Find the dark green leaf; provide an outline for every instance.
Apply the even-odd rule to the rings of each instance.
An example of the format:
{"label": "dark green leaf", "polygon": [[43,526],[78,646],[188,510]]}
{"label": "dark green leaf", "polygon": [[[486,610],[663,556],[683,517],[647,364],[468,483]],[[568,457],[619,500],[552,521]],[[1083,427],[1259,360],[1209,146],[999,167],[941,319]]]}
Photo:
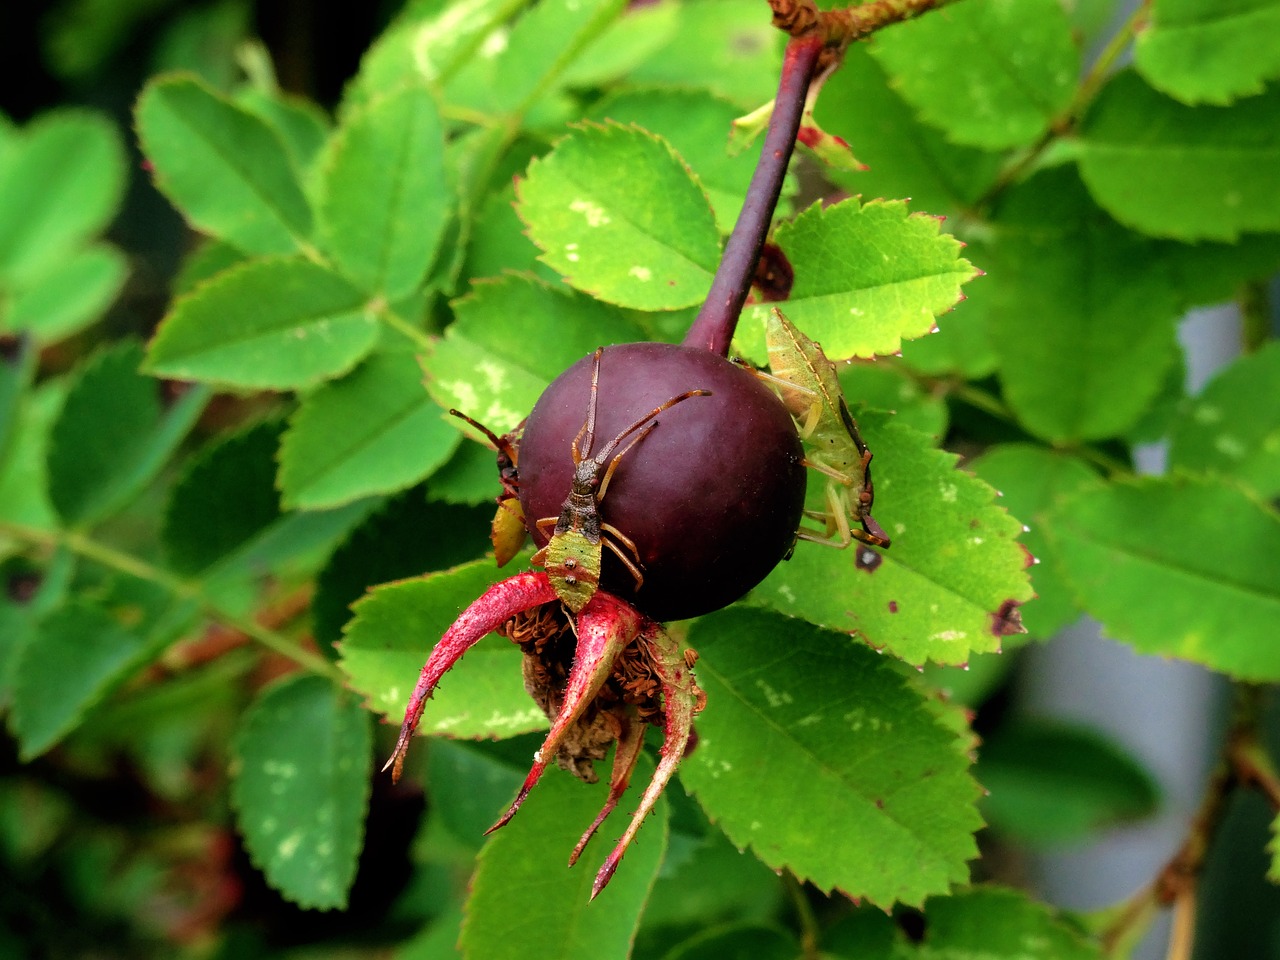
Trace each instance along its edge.
{"label": "dark green leaf", "polygon": [[1054,441],[1093,439],[1118,435],[1134,425],[1160,389],[1177,350],[1175,324],[1181,307],[1157,244],[1121,228],[1090,204],[1072,168],[1058,168],[1033,179],[1011,195],[999,212],[996,237],[982,259],[992,278],[988,322],[1006,398],[1027,430]]}
{"label": "dark green leaf", "polygon": [[1029,444],[1009,444],[994,446],[969,464],[971,470],[1003,494],[1002,504],[1031,527],[1021,540],[1039,562],[1032,570],[1032,583],[1037,595],[1020,609],[1024,623],[1032,637],[1047,638],[1079,616],[1080,610],[1059,568],[1051,542],[1041,528],[1042,519],[1064,498],[1099,481],[1098,475],[1083,462],[1069,455]]}
{"label": "dark green leaf", "polygon": [[312,227],[310,207],[300,188],[291,158],[277,133],[261,119],[221,96],[193,77],[177,75],[152,80],[144,90],[135,109],[141,146],[153,167],[157,186],[199,228],[254,254],[289,253],[306,248]]}
{"label": "dark green leaf", "polygon": [[[550,769],[525,803],[515,819],[492,837],[480,855],[467,906],[461,941],[463,955],[471,960],[522,960],[533,957],[561,960],[591,960],[626,956],[667,847],[667,804],[662,798],[598,901],[590,903],[591,882],[609,850],[608,839],[619,835],[628,816],[626,800],[613,812],[574,868],[565,867],[567,855],[604,803],[607,791],[606,777],[594,785],[583,784],[562,770]],[[654,765],[643,756],[633,778],[634,785],[648,782]]]}
{"label": "dark green leaf", "polygon": [[889,74],[894,87],[925,121],[942,129],[953,142],[988,148],[1012,147],[1032,143],[1070,103],[1080,66],[1067,17],[1060,0],[969,0],[878,33],[870,49]]}
{"label": "dark green leaf", "polygon": [[982,803],[983,816],[1001,833],[1024,844],[1047,845],[1076,841],[1101,828],[1151,815],[1159,801],[1157,785],[1143,767],[1120,747],[1088,729],[1032,720],[1020,720],[1004,725],[983,742],[975,774],[989,793]]}
{"label": "dark green leaf", "polygon": [[1280,621],[1280,516],[1233,486],[1185,477],[1171,480],[1142,480],[1087,489],[1064,503],[1046,519],[1046,527],[1066,575],[1086,610],[1102,622],[1107,633],[1144,653],[1187,659],[1247,680],[1280,680],[1280,651],[1274,624]]}
{"label": "dark green leaf", "polygon": [[915,903],[966,878],[965,861],[976,854],[972,833],[982,825],[974,806],[979,790],[968,774],[964,743],[937,719],[925,700],[890,662],[844,636],[774,614],[744,610],[723,612],[694,622],[689,640],[702,655],[695,672],[707,695],[707,707],[698,719],[699,745],[681,767],[681,776],[710,816],[738,846],[749,845],[763,861],[776,869],[787,868],[799,878],[887,908],[895,902]]}
{"label": "dark green leaf", "polygon": [[1189,240],[1234,240],[1243,232],[1280,230],[1280,125],[1274,122],[1280,111],[1280,85],[1228,108],[1208,106],[1189,107],[1156,93],[1132,72],[1122,72],[1108,83],[1082,122],[1080,171],[1091,193],[1105,209],[1123,223],[1153,235]]}
{"label": "dark green leaf", "polygon": [[[349,608],[370,586],[435,570],[440,570],[474,559],[489,547],[488,530],[493,511],[492,502],[479,507],[452,506],[429,501],[421,488],[414,488],[396,496],[352,531],[327,562],[319,576],[312,604],[313,629],[317,640],[324,645],[335,643],[351,614]],[[492,455],[488,458],[490,486],[497,490],[497,477]]]}
{"label": "dark green leaf", "polygon": [[833,629],[856,633],[876,648],[883,648],[915,665],[926,661],[962,665],[972,653],[999,651],[1002,637],[1012,631],[1011,609],[1033,596],[1026,569],[1030,559],[1017,541],[1023,524],[995,502],[995,491],[973,475],[955,468],[955,455],[935,449],[927,437],[878,415],[868,414],[859,419],[860,430],[875,457],[872,467],[875,489],[874,515],[892,539],[892,546],[883,552],[858,545],[842,552],[819,544],[800,542],[790,561],[780,564],[750,596],[755,601]]}
{"label": "dark green leaf", "polygon": [[281,515],[274,483],[274,457],[282,427],[276,422],[263,422],[206,448],[190,465],[174,487],[165,513],[162,537],[171,567],[182,573],[199,573],[250,541]]}
{"label": "dark green leaf", "polygon": [[485,833],[505,810],[526,776],[528,768],[528,752],[522,748],[517,755],[513,747],[526,747],[525,740],[517,738],[511,741],[478,744],[464,741],[435,740],[427,748],[427,789],[432,811],[452,837],[473,851],[478,851],[484,841]]}
{"label": "dark green leaf", "polygon": [[925,906],[927,938],[917,949],[902,949],[894,958],[927,957],[931,960],[965,960],[979,956],[987,960],[1101,960],[1101,950],[1048,907],[1030,899],[1022,892],[983,885],[951,896],[931,898]]}
{"label": "dark green leaf", "polygon": [[66,523],[83,526],[99,521],[124,505],[158,474],[195,422],[208,400],[208,392],[201,388],[189,389],[166,410],[161,406],[160,383],[137,372],[144,356],[140,344],[125,340],[90,360],[75,380],[50,434],[48,460],[50,498]]}
{"label": "dark green leaf", "polygon": [[171,286],[171,295],[175,299],[192,291],[200,284],[243,262],[248,258],[234,247],[221,241],[209,240],[197,247],[184,259]]}
{"label": "dark green leaf", "polygon": [[19,408],[6,449],[0,457],[0,518],[34,528],[51,530],[59,526],[59,519],[48,497],[47,455],[49,434],[60,411],[65,394],[65,385],[53,381],[27,392]]}
{"label": "dark green leaf", "polygon": [[[832,360],[895,353],[904,341],[924,336],[935,326],[936,318],[952,308],[961,298],[960,286],[978,273],[960,254],[961,243],[940,231],[936,217],[908,214],[905,201],[872,201],[862,205],[855,197],[827,207],[816,204],[776,230],[774,239],[798,270],[788,300],[780,305],[789,319],[809,337],[820,342]],[[736,339],[745,354],[759,357],[770,304],[747,307]]]}
{"label": "dark green leaf", "polygon": [[1197,473],[1211,473],[1235,479],[1262,497],[1273,497],[1280,494],[1280,393],[1275,389],[1280,380],[1280,344],[1273,341],[1256,353],[1237,360],[1206,385],[1202,393],[1192,400],[1175,422],[1171,437],[1170,466]]}
{"label": "dark green leaf", "polygon": [[112,246],[92,245],[64,257],[58,264],[34,278],[29,285],[14,296],[3,324],[8,329],[31,332],[42,344],[51,344],[77,333],[100,317],[115,299],[124,285],[128,272],[128,266],[123,255]]}
{"label": "dark green leaf", "polygon": [[274,889],[306,909],[345,908],[363,841],[363,829],[370,788],[372,737],[369,719],[350,695],[321,676],[297,676],[266,689],[242,719],[234,745],[232,801],[249,854]]}
{"label": "dark green leaf", "polygon": [[559,142],[550,154],[533,162],[518,189],[520,217],[528,224],[530,236],[543,251],[542,259],[560,272],[571,285],[607,302],[648,310],[675,309],[699,302],[706,293],[720,253],[720,237],[706,195],[670,146],[652,134],[611,124],[579,127]]}
{"label": "dark green leaf", "polygon": [[321,238],[342,273],[370,293],[381,293],[391,301],[409,294],[420,284],[437,253],[449,216],[451,199],[444,168],[444,136],[437,106],[426,89],[411,86],[377,99],[347,115],[330,144],[325,160],[318,215]]}
{"label": "dark green leaf", "polygon": [[279,482],[285,508],[317,509],[340,505],[371,494],[394,492],[414,484],[443,463],[459,442],[458,432],[427,394],[418,362],[410,353],[377,353],[345,378],[325,384],[304,398],[290,422],[281,444]]}
{"label": "dark green leaf", "polygon": [[115,127],[99,115],[77,110],[61,110],[44,115],[17,134],[0,169],[0,270],[0,280],[10,283],[31,281],[52,269],[90,237],[102,230],[111,221],[124,190],[126,168],[123,147]]}
{"label": "dark green leaf", "polygon": [[[348,625],[341,646],[341,666],[350,677],[351,687],[368,698],[368,707],[398,723],[429,652],[460,612],[501,576],[490,560],[480,560],[440,573],[384,585],[374,589],[354,607],[356,616]],[[519,647],[494,634],[478,643],[449,672],[426,709],[419,727],[420,734],[438,733],[460,738],[505,737],[546,727],[546,718],[524,691]]]}
{"label": "dark green leaf", "polygon": [[839,383],[844,396],[855,411],[861,406],[894,413],[899,423],[935,438],[943,438],[947,427],[948,413],[945,402],[939,397],[928,392],[926,387],[907,375],[902,366],[881,361],[874,363],[851,363],[838,368]]}
{"label": "dark green leaf", "polygon": [[364,294],[339,276],[305,259],[263,259],[246,261],[220,273],[175,302],[149,347],[148,368],[158,375],[213,382],[237,387],[276,389],[301,388],[350,370],[375,344],[380,328]]}
{"label": "dark green leaf", "polygon": [[22,647],[14,670],[13,693],[10,723],[24,761],[44,753],[75,728],[87,711],[146,661],[150,653],[147,635],[125,629],[120,622],[102,607],[84,600],[76,600],[45,617]]}
{"label": "dark green leaf", "polygon": [[1137,68],[1151,85],[1189,104],[1205,102],[1225,105],[1236,98],[1263,93],[1265,81],[1280,77],[1280,3],[1275,0],[1153,0],[1135,38],[1134,59]]}
{"label": "dark green leaf", "polygon": [[32,612],[23,605],[0,599],[0,711],[8,713],[12,710],[14,682],[17,674],[17,666],[24,650],[36,635],[36,626]]}
{"label": "dark green leaf", "polygon": [[664,960],[792,960],[803,955],[803,950],[795,935],[776,927],[753,924],[733,924],[704,931],[677,945],[664,956]]}

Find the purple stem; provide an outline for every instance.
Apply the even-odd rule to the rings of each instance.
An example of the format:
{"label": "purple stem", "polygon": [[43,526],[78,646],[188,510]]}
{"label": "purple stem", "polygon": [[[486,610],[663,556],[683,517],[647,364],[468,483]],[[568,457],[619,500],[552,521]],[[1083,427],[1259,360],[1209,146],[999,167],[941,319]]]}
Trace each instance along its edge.
{"label": "purple stem", "polygon": [[683,341],[683,345],[708,349],[722,356],[726,356],[770,226],[799,128],[807,94],[823,44],[821,37],[792,38],[786,47],[778,92],[761,153],[751,181],[743,207],[727,243],[704,304]]}

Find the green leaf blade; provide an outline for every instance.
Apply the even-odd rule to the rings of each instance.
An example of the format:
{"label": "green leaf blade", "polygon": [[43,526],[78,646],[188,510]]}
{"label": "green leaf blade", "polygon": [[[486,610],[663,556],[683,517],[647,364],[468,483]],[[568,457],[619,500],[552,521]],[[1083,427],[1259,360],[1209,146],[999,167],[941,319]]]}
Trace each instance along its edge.
{"label": "green leaf blade", "polygon": [[[572,286],[605,301],[643,310],[671,310],[699,303],[708,289],[720,252],[719,232],[704,192],[666,142],[637,129],[612,125],[580,127],[558,143],[551,153],[531,164],[526,178],[518,184],[518,210],[533,240],[543,251],[542,259],[563,275]],[[646,170],[645,178],[637,180],[635,170]]]}
{"label": "green leaf blade", "polygon": [[[348,625],[341,646],[340,666],[350,679],[352,688],[367,697],[368,708],[399,722],[422,667],[431,650],[459,613],[499,578],[491,560],[479,560],[446,571],[377,587],[355,605],[356,616]],[[419,734],[443,734],[458,738],[503,738],[547,727],[547,719],[524,691],[519,647],[495,634],[477,643],[447,674],[422,717]]]}
{"label": "green leaf blade", "polygon": [[893,540],[885,552],[855,545],[845,552],[801,541],[791,559],[779,565],[750,596],[750,600],[832,629],[856,633],[874,648],[882,648],[911,663],[964,664],[973,653],[992,653],[1001,650],[1002,637],[1017,629],[1010,621],[1013,609],[1033,596],[1026,569],[1031,559],[1017,540],[1023,525],[995,502],[995,490],[969,473],[956,469],[954,455],[935,449],[926,436],[879,416],[858,416],[859,429],[875,457],[873,468],[876,498],[874,514]]}
{"label": "green leaf blade", "polygon": [[79,332],[99,318],[116,298],[124,286],[128,273],[128,262],[119,250],[104,244],[89,246],[69,255],[50,270],[43,272],[14,297],[4,324],[9,329],[30,332],[41,344],[52,344]]}
{"label": "green leaf blade", "polygon": [[[560,960],[590,960],[628,955],[647,900],[667,849],[667,801],[662,798],[598,901],[591,902],[591,884],[609,849],[608,839],[620,835],[628,816],[625,801],[609,816],[575,867],[564,864],[580,835],[606,801],[606,778],[593,785],[583,784],[564,771],[551,768],[525,802],[516,818],[491,838],[480,855],[467,906],[460,944],[463,956],[471,960],[522,960],[529,957],[554,957]],[[653,763],[642,755],[632,784],[643,784],[652,776]]]}
{"label": "green leaf blade", "polygon": [[1156,93],[1131,71],[1113,77],[1094,103],[1081,126],[1080,172],[1095,200],[1122,223],[1149,234],[1185,240],[1234,240],[1247,231],[1280,231],[1280,128],[1273,121],[1280,109],[1280,84],[1228,108],[1211,106],[1189,107]]}
{"label": "green leaf blade", "polygon": [[15,136],[6,161],[0,164],[0,208],[5,212],[0,221],[0,278],[20,285],[56,267],[69,252],[109,224],[124,193],[126,174],[125,152],[115,127],[98,115],[76,110],[60,110],[41,117]]}
{"label": "green leaf blade", "polygon": [[[896,353],[903,341],[924,336],[934,328],[936,319],[961,300],[960,286],[978,274],[971,264],[959,256],[960,242],[940,232],[937,218],[909,214],[905,201],[873,201],[863,204],[854,197],[828,207],[814,205],[777,230],[775,239],[792,264],[808,264],[811,269],[798,271],[788,300],[779,305],[790,321],[821,345],[831,360]],[[744,354],[759,355],[770,304],[748,306],[738,336]]]}
{"label": "green leaf blade", "polygon": [[345,907],[363,840],[363,826],[370,788],[372,733],[368,718],[347,693],[320,676],[293,677],[266,689],[243,717],[234,744],[235,766],[232,795],[237,821],[253,861],[262,869],[269,884],[290,900],[307,909],[339,909]]}
{"label": "green leaf blade", "polygon": [[1280,76],[1280,3],[1267,0],[1155,0],[1135,39],[1134,60],[1138,70],[1151,85],[1188,104],[1207,103],[1223,105],[1237,98],[1263,93],[1265,82]]}
{"label": "green leaf blade", "polygon": [[[1102,622],[1107,633],[1146,653],[1191,660],[1242,679],[1265,681],[1280,679],[1280,647],[1274,625],[1280,621],[1280,516],[1228,484],[1185,477],[1167,481],[1146,480],[1086,490],[1062,504],[1048,519],[1046,526],[1068,578],[1087,611]],[[1188,517],[1205,526],[1198,536],[1189,537]]]}
{"label": "green leaf blade", "polygon": [[436,102],[424,88],[410,87],[377,99],[348,115],[330,145],[318,214],[320,234],[342,272],[367,291],[381,293],[392,301],[409,294],[421,283],[437,253],[449,216],[450,199],[444,167],[444,134]]}
{"label": "green leaf blade", "polygon": [[994,149],[1031,144],[1070,102],[1080,66],[1066,13],[1058,0],[1020,0],[1016,4],[991,0],[976,0],[938,11],[877,34],[870,50],[885,68],[897,90],[927,122],[941,128],[955,143]]}
{"label": "green leaf blade", "polygon": [[974,807],[978,794],[962,744],[890,662],[842,637],[799,621],[753,611],[727,611],[695,622],[689,640],[701,653],[696,675],[707,694],[707,707],[698,719],[699,747],[682,765],[681,778],[736,845],[749,845],[770,867],[787,869],[824,890],[836,889],[888,909],[895,902],[915,904],[966,879],[965,861],[977,854],[972,835],[982,824]]}
{"label": "green leaf blade", "polygon": [[341,277],[305,259],[269,259],[245,261],[224,271],[176,302],[149,346],[148,369],[155,374],[245,388],[280,389],[300,388],[350,370],[375,344],[380,327],[370,311],[364,294]]}
{"label": "green leaf blade", "polygon": [[394,492],[416,483],[446,461],[459,442],[459,432],[444,420],[444,413],[430,399],[422,383],[421,369],[412,355],[405,353],[375,354],[344,379],[326,384],[306,397],[292,419],[281,443],[279,482],[286,508],[318,509],[336,506],[373,494]]}
{"label": "green leaf blade", "polygon": [[210,90],[201,82],[189,76],[170,76],[150,82],[136,106],[136,120],[142,147],[154,168],[157,186],[196,226],[253,254],[281,254],[306,249],[312,228],[312,215],[285,147],[274,131],[262,120]]}

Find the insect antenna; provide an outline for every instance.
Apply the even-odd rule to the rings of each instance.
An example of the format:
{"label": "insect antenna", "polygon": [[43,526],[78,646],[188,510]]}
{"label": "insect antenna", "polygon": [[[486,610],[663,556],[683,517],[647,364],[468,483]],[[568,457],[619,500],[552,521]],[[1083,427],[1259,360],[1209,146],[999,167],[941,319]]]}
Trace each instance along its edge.
{"label": "insect antenna", "polygon": [[509,458],[515,464],[517,457],[516,448],[504,437],[499,437],[488,427],[456,409],[450,408],[447,413],[462,420],[483,434],[498,452]]}

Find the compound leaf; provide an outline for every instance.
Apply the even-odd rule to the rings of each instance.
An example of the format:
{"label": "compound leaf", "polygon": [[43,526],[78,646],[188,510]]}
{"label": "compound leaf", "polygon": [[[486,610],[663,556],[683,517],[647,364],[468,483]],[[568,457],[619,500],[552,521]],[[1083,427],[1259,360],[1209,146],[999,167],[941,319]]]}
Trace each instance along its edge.
{"label": "compound leaf", "polygon": [[1039,137],[1071,100],[1080,68],[1068,16],[1059,0],[974,0],[938,11],[877,34],[870,50],[885,68],[895,89],[931,124],[943,130],[953,142],[994,149],[1025,145]]}
{"label": "compound leaf", "polygon": [[1280,649],[1274,624],[1280,621],[1280,516],[1232,485],[1180,476],[1171,480],[1144,479],[1087,489],[1062,503],[1046,520],[1046,527],[1067,577],[1088,612],[1102,622],[1107,633],[1145,653],[1190,660],[1246,680],[1270,681],[1280,678]]}
{"label": "compound leaf", "polygon": [[[925,336],[935,325],[936,317],[952,308],[961,299],[960,286],[978,273],[960,254],[961,242],[940,232],[938,218],[909,214],[905,201],[873,201],[863,204],[852,198],[824,208],[816,203],[792,221],[778,227],[774,238],[796,271],[789,299],[780,305],[790,321],[821,345],[829,358],[869,357],[897,352],[903,340]],[[763,332],[770,304],[747,307],[738,334],[739,346],[747,356],[763,356]]]}
{"label": "compound leaf", "polygon": [[322,676],[294,676],[265,689],[243,717],[234,741],[232,801],[248,852],[269,883],[286,898],[309,910],[344,908],[363,842],[363,828],[371,781],[372,732],[368,717],[351,695]]}
{"label": "compound leaf", "polygon": [[608,302],[644,310],[670,310],[697,304],[706,293],[720,253],[720,235],[704,191],[672,148],[658,137],[638,129],[609,124],[580,126],[559,142],[549,154],[533,162],[517,188],[518,211],[535,243],[543,250],[542,259],[564,276],[572,286]]}
{"label": "compound leaf", "polygon": [[1263,93],[1264,82],[1280,76],[1280,3],[1275,0],[1154,0],[1135,38],[1134,63],[1150,85],[1186,103],[1226,104],[1237,98]]}
{"label": "compound leaf", "polygon": [[1280,231],[1280,126],[1273,121],[1280,112],[1280,85],[1228,107],[1188,107],[1149,88],[1132,70],[1115,75],[1098,97],[1081,125],[1080,173],[1097,202],[1121,222],[1149,234],[1187,240],[1234,240],[1245,231]]}
{"label": "compound leaf", "polygon": [[963,664],[972,653],[998,652],[1003,636],[1021,631],[1015,607],[1033,596],[1026,569],[1030,558],[1017,540],[1023,525],[995,502],[995,491],[973,475],[955,468],[955,455],[936,449],[926,436],[881,415],[859,415],[857,424],[874,455],[875,516],[893,540],[887,551],[856,546],[844,551],[801,541],[791,559],[779,565],[751,595],[751,600],[832,629],[857,633],[875,648],[883,648],[910,663]]}
{"label": "compound leaf", "polygon": [[707,707],[698,718],[699,746],[682,764],[681,778],[736,846],[748,846],[773,869],[790,869],[798,878],[886,908],[897,902],[914,904],[967,878],[965,862],[977,853],[972,834],[982,825],[974,805],[980,790],[969,775],[965,741],[946,726],[892,662],[843,636],[801,621],[759,611],[725,611],[694,622],[689,641],[702,654],[695,672],[707,695]]}
{"label": "compound leaf", "polygon": [[422,383],[422,372],[415,358],[407,352],[376,353],[343,379],[326,383],[304,398],[281,442],[279,482],[286,508],[317,509],[339,505],[371,494],[392,492],[413,485],[446,461],[459,441],[458,431],[444,421],[444,413],[429,397]]}
{"label": "compound leaf", "polygon": [[[583,960],[627,956],[643,911],[667,849],[667,802],[662,798],[597,903],[591,903],[591,884],[609,849],[608,839],[619,835],[629,815],[626,801],[613,811],[575,867],[565,867],[566,856],[603,805],[607,792],[606,777],[589,786],[558,769],[547,772],[513,821],[492,836],[480,854],[467,905],[460,944],[463,956],[472,960],[521,960],[531,957]],[[632,784],[645,784],[652,775],[653,763],[642,755]]]}
{"label": "compound leaf", "polygon": [[175,302],[149,347],[148,368],[155,374],[248,388],[279,389],[301,388],[351,369],[374,345],[380,328],[363,292],[327,269],[306,259],[270,259],[249,260],[226,269]]}
{"label": "compound leaf", "polygon": [[[431,649],[462,610],[499,578],[491,560],[477,560],[446,571],[376,587],[354,606],[355,614],[340,645],[340,665],[351,679],[351,687],[368,698],[367,707],[399,723],[411,692]],[[503,738],[546,727],[547,719],[524,691],[520,648],[496,634],[477,643],[447,674],[423,715],[419,734],[434,733],[458,737],[484,737]]]}
{"label": "compound leaf", "polygon": [[365,290],[380,293],[392,301],[409,294],[421,283],[435,257],[448,222],[451,199],[444,168],[444,134],[436,102],[424,88],[411,86],[374,100],[348,114],[331,142],[325,161],[318,216],[320,235],[341,272]]}

